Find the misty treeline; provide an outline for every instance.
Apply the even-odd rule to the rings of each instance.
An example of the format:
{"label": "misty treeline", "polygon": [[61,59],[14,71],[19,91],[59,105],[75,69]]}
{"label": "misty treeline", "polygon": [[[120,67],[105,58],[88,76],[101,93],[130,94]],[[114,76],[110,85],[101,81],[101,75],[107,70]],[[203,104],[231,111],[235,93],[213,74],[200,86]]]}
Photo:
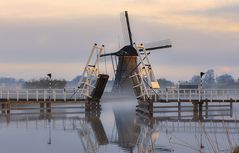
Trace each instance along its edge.
{"label": "misty treeline", "polygon": [[[22,79],[17,79],[9,77],[1,77],[0,80],[0,87],[5,88],[26,88],[31,89],[40,88],[44,89],[49,88],[49,80],[48,78],[32,79],[28,81],[26,81]],[[67,82],[66,80],[62,79],[53,79],[51,84],[51,88],[64,88],[66,86]]]}
{"label": "misty treeline", "polygon": [[62,80],[54,79],[50,81],[48,78],[41,78],[37,80],[35,79],[33,79],[29,81],[25,81],[23,85],[23,88],[32,89],[44,89],[52,87],[50,88],[54,89],[61,89],[65,87],[67,83],[67,81],[63,79]]}
{"label": "misty treeline", "polygon": [[[229,74],[224,74],[216,77],[213,69],[211,69],[204,73],[206,74],[202,77],[202,84],[204,88],[239,88],[239,81],[237,77],[237,79],[233,78],[233,76]],[[17,88],[15,87],[24,88],[49,88],[49,82],[48,78],[33,79],[28,81],[26,81],[22,79],[18,79],[7,77],[1,77],[0,80],[0,87],[7,88]],[[172,81],[165,78],[162,78],[158,79],[161,88],[176,86],[178,83],[186,85],[200,85],[201,83],[201,79],[200,74],[196,75],[193,75],[190,80],[175,82]],[[76,76],[76,77],[69,81],[67,81],[63,79],[53,79],[52,82],[52,88],[65,88],[63,87],[70,88],[75,88],[80,80],[81,76]],[[113,82],[114,81],[110,80],[108,82],[108,86],[113,86]]]}
{"label": "misty treeline", "polygon": [[22,79],[17,79],[9,77],[1,77],[0,80],[0,87],[9,88],[22,87],[22,85],[25,81]]}
{"label": "misty treeline", "polygon": [[[224,74],[216,77],[213,69],[211,69],[206,72],[205,73],[201,78],[200,74],[192,76],[192,77],[190,80],[186,81],[181,81],[177,82],[177,83],[185,85],[200,85],[202,82],[202,86],[205,88],[239,88],[239,80],[234,78],[233,77],[232,75],[228,74]],[[172,81],[168,80],[164,78],[160,78],[162,79],[158,79],[159,85],[160,83],[161,88],[165,88],[167,87],[174,86],[177,84]]]}

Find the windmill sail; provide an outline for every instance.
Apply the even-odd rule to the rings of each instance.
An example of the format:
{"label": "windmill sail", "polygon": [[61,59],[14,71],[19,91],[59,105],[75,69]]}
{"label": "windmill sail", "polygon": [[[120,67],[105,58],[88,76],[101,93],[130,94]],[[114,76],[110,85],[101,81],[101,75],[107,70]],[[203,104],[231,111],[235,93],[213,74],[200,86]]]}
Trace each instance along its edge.
{"label": "windmill sail", "polygon": [[131,31],[129,19],[128,12],[126,11],[122,12],[120,15],[121,25],[123,36],[124,41],[125,45],[129,45],[133,46],[132,34]]}
{"label": "windmill sail", "polygon": [[144,46],[146,50],[151,51],[149,50],[154,50],[159,49],[168,48],[172,47],[171,42],[170,40],[161,40],[163,41],[158,41],[149,43],[145,43]]}

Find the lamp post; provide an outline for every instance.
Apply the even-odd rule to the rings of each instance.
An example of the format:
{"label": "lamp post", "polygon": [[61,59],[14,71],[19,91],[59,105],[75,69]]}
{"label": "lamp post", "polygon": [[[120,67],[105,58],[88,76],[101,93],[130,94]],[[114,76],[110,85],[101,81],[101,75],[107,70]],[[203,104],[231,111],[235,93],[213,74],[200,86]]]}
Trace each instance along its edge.
{"label": "lamp post", "polygon": [[[49,77],[48,88],[49,86],[49,103],[47,103],[47,109],[48,113],[50,113],[50,109],[51,105],[50,102],[51,98],[50,93],[51,95],[52,81],[52,74],[50,73],[46,75]],[[49,114],[48,116],[48,120],[49,134],[48,144],[51,144],[51,119]]]}
{"label": "lamp post", "polygon": [[[199,114],[200,118],[199,119],[201,120],[202,118],[201,119],[202,113],[202,85],[203,81],[202,83],[202,77],[206,74],[204,72],[200,72],[200,95],[199,110]],[[202,143],[202,127],[203,129],[202,121],[201,121],[200,120],[201,125],[201,133],[200,138],[201,136],[201,141],[200,148],[203,149],[204,147]]]}
{"label": "lamp post", "polygon": [[50,98],[50,94],[51,90],[50,92],[52,84],[52,80],[51,77],[52,79],[52,74],[50,73],[46,75],[49,77],[48,87],[49,89],[49,102],[50,100],[51,96]]}
{"label": "lamp post", "polygon": [[202,77],[206,74],[204,72],[200,72],[200,103],[202,100],[202,94],[203,82]]}
{"label": "lamp post", "polygon": [[205,73],[203,72],[201,72],[200,75],[200,90],[202,90],[202,78]]}

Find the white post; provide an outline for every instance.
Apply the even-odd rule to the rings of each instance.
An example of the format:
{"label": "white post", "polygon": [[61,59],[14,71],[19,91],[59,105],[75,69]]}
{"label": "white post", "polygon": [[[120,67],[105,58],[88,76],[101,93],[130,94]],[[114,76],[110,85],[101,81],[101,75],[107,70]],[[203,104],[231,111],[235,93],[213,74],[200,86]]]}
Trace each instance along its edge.
{"label": "white post", "polygon": [[236,103],[236,94],[237,96],[236,92],[236,90],[234,94],[235,101]]}
{"label": "white post", "polygon": [[222,95],[222,99],[224,103],[224,98],[225,94],[223,89],[222,92],[223,92]]}
{"label": "white post", "polygon": [[168,91],[166,91],[166,100],[168,103]]}
{"label": "white post", "polygon": [[183,92],[183,95],[184,99],[187,99],[186,94],[186,90],[184,88]]}
{"label": "white post", "polygon": [[66,92],[67,91],[63,90],[64,101],[66,102]]}
{"label": "white post", "polygon": [[19,101],[19,90],[15,91],[17,92],[17,101]]}
{"label": "white post", "polygon": [[95,49],[97,45],[98,44],[94,44],[94,45],[91,51],[90,55],[88,59],[85,67],[81,78],[80,79],[78,83],[79,88],[81,84],[81,83],[83,80],[85,76],[86,71],[87,73],[87,68],[93,55]]}
{"label": "white post", "polygon": [[201,99],[201,90],[202,89],[198,90],[198,96],[199,94],[198,99],[200,101],[201,101],[200,97]]}
{"label": "white post", "polygon": [[178,88],[177,94],[178,98],[178,103],[180,100],[180,94],[179,96],[180,92]]}
{"label": "white post", "polygon": [[27,88],[26,93],[26,101],[29,101],[29,94],[28,96],[29,93]]}
{"label": "white post", "polygon": [[39,93],[37,89],[36,91],[36,101],[38,101],[39,97]]}
{"label": "white post", "polygon": [[46,91],[47,90],[43,89],[43,96],[45,102],[46,100]]}
{"label": "white post", "polygon": [[235,102],[237,102],[237,97],[239,93],[236,89],[235,91]]}
{"label": "white post", "polygon": [[74,100],[76,103],[76,93],[74,96]]}
{"label": "white post", "polygon": [[9,100],[9,89],[7,92],[7,100]]}
{"label": "white post", "polygon": [[54,101],[56,101],[56,91],[54,89],[53,92]]}
{"label": "white post", "polygon": [[99,69],[99,63],[100,55],[102,51],[102,48],[100,48],[98,52],[98,49],[96,50],[97,54],[97,58],[96,62],[97,66],[97,77],[98,75],[100,70]]}
{"label": "white post", "polygon": [[212,103],[213,95],[213,90],[211,88],[210,96],[210,100]]}
{"label": "white post", "polygon": [[191,101],[191,90],[190,88],[189,93],[190,93],[189,97],[190,103]]}
{"label": "white post", "polygon": [[156,96],[154,97],[155,99],[155,103],[157,100],[157,95],[158,95],[159,91],[158,93],[159,90],[156,92],[157,94],[154,95]]}

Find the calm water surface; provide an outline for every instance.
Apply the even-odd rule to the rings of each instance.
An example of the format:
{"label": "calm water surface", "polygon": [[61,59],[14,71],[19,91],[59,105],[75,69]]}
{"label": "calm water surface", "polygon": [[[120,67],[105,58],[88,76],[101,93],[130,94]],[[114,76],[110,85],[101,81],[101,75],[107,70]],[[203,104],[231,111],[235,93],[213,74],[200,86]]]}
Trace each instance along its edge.
{"label": "calm water surface", "polygon": [[[188,152],[192,153],[201,152],[231,152],[232,148],[237,146],[239,138],[239,132],[238,128],[239,124],[235,121],[238,115],[238,107],[235,103],[232,110],[229,106],[223,106],[223,104],[216,104],[223,107],[213,107],[205,108],[202,114],[198,118],[198,113],[193,113],[191,104],[183,104],[181,113],[177,113],[177,104],[174,103],[158,105],[163,107],[159,109],[161,113],[155,114],[155,118],[149,119],[141,114],[137,114],[135,110],[137,103],[136,99],[113,98],[102,99],[102,111],[95,113],[80,113],[79,109],[60,109],[52,113],[50,117],[45,115],[40,115],[36,110],[28,114],[5,116],[1,116],[0,125],[0,144],[1,152],[6,153],[82,153],[86,152],[107,153],[113,153],[138,152],[142,153],[159,152],[168,152],[183,153]],[[199,118],[204,121],[199,122]]]}

